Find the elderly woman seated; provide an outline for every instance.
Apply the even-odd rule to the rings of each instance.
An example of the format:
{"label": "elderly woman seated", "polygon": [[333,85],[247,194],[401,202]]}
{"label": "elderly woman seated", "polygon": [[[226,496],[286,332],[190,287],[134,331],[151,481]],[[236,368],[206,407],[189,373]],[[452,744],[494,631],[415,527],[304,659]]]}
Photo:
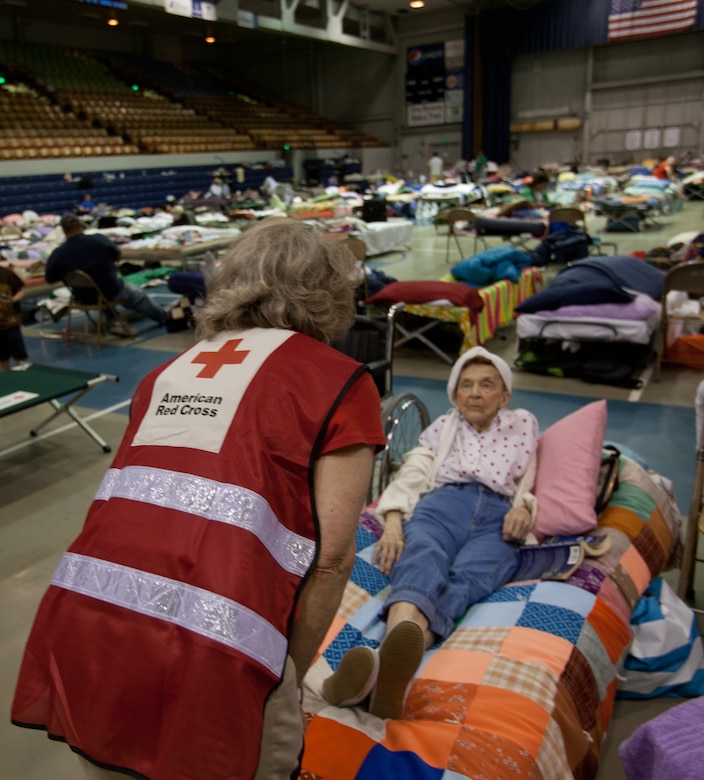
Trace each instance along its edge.
{"label": "elderly woman seated", "polygon": [[384,531],[374,551],[373,561],[391,580],[391,591],[385,606],[387,633],[378,650],[362,646],[353,648],[343,658],[336,672],[324,682],[323,695],[328,702],[339,707],[360,704],[371,694],[368,711],[382,718],[400,718],[406,693],[426,649],[452,632],[456,620],[472,605],[510,581],[518,566],[518,545],[525,541],[535,518],[535,498],[530,492],[535,480],[538,425],[534,416],[523,409],[507,409],[512,387],[511,369],[505,361],[482,347],[475,347],[460,357],[451,370],[447,393],[454,408],[431,424],[420,436],[419,446],[409,452],[398,475],[382,495],[376,509],[377,518],[384,523]]}

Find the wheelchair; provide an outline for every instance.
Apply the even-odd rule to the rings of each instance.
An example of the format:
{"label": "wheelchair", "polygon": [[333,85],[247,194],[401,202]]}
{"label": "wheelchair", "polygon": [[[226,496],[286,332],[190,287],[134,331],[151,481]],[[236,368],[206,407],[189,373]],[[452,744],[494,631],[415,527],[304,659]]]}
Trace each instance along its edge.
{"label": "wheelchair", "polygon": [[331,345],[349,356],[366,365],[372,374],[381,398],[381,415],[386,444],[382,452],[377,455],[368,497],[370,502],[378,498],[397,473],[407,452],[417,445],[420,434],[430,423],[429,413],[425,404],[412,392],[393,393],[393,347],[395,307],[391,307],[387,315],[381,316],[357,315],[350,331]]}

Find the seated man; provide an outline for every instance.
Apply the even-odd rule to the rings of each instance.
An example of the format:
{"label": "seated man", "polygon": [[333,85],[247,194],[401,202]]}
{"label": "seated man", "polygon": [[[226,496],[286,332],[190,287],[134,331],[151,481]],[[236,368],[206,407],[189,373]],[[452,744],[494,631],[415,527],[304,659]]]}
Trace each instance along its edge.
{"label": "seated man", "polygon": [[[68,272],[78,270],[84,271],[94,280],[107,299],[152,320],[161,325],[165,324],[166,312],[154,303],[142,289],[126,282],[119,275],[116,264],[120,257],[120,248],[103,235],[84,235],[82,222],[75,214],[67,213],[62,216],[60,223],[66,238],[65,242],[55,249],[48,258],[45,271],[45,279],[50,283],[62,281]],[[137,335],[133,329],[127,328],[121,323],[113,322],[110,330],[117,335],[130,336]],[[90,297],[91,291],[82,291],[76,293],[76,298],[79,302],[87,304],[96,303]]]}

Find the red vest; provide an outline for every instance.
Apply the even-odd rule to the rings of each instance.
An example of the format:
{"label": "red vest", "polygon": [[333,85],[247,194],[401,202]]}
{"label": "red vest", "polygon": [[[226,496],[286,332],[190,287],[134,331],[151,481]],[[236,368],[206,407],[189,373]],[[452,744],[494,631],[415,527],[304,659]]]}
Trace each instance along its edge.
{"label": "red vest", "polygon": [[11,716],[16,724],[43,727],[101,764],[131,769],[155,780],[229,780],[253,777],[258,763],[263,709],[268,695],[281,679],[298,592],[316,554],[317,522],[313,505],[313,466],[330,416],[359,369],[359,364],[313,339],[286,331],[257,329],[200,343],[146,377],[134,396],[130,423],[122,443],[90,509],[84,529],[66,553],[41,604],[25,654]]}

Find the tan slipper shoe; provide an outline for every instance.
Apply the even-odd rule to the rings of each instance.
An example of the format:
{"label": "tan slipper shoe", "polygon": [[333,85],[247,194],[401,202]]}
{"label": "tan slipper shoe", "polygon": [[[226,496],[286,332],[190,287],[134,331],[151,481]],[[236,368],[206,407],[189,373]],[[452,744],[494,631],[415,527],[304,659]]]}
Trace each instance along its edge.
{"label": "tan slipper shoe", "polygon": [[372,693],[369,710],[371,714],[384,719],[400,719],[402,714],[406,698],[415,674],[423,658],[425,647],[423,631],[417,623],[409,620],[398,623],[385,638],[379,649],[379,671],[377,684]]}
{"label": "tan slipper shoe", "polygon": [[353,706],[362,702],[370,693],[376,683],[379,669],[379,654],[373,649],[366,646],[359,646],[351,649],[344,655],[335,673],[324,681],[322,691],[324,699],[329,703],[337,707]]}

